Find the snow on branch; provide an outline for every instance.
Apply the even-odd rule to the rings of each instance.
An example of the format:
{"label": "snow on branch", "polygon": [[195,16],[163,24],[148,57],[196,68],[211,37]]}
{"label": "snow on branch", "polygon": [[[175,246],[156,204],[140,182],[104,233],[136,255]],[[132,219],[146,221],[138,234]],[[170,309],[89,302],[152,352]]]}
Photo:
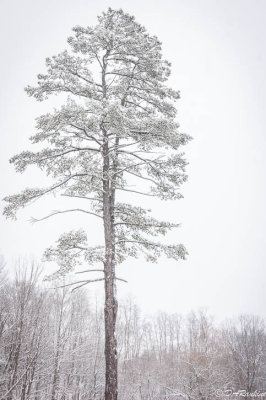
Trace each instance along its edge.
{"label": "snow on branch", "polygon": [[47,279],[53,279],[64,276],[69,272],[74,270],[76,266],[87,264],[91,265],[95,263],[102,262],[104,261],[104,247],[102,246],[89,247],[87,241],[87,236],[84,230],[80,230],[76,231],[71,231],[60,236],[56,243],[56,247],[51,247],[46,250],[43,257],[44,261],[51,261],[56,262],[59,266],[59,270],[54,274],[48,277]]}

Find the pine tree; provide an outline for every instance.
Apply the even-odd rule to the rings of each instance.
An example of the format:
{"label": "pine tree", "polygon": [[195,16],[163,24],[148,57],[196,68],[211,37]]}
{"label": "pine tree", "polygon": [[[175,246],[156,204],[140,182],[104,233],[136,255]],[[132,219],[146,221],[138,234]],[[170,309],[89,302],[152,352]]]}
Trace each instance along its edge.
{"label": "pine tree", "polygon": [[[45,260],[58,262],[59,267],[57,275],[64,275],[79,264],[90,265],[101,262],[103,266],[99,280],[105,281],[105,349],[106,367],[105,400],[117,400],[117,348],[115,330],[117,311],[115,266],[129,257],[136,257],[142,252],[148,261],[155,262],[163,254],[176,260],[185,259],[186,249],[182,244],[166,245],[151,239],[159,235],[164,235],[177,224],[157,220],[149,215],[149,210],[132,204],[118,201],[119,192],[159,198],[163,200],[174,200],[182,197],[179,191],[180,186],[186,179],[184,154],[179,152],[179,148],[187,143],[191,137],[178,131],[175,103],[179,96],[178,92],[167,87],[166,82],[170,74],[170,63],[162,58],[161,45],[156,36],[152,36],[131,16],[120,10],[109,9],[99,17],[96,27],[73,27],[73,35],[68,40],[70,50],[46,59],[47,73],[38,75],[37,87],[26,87],[27,94],[42,102],[53,94],[67,94],[67,99],[62,107],[37,118],[37,133],[30,138],[33,143],[46,143],[46,147],[36,152],[25,151],[11,159],[17,171],[22,173],[29,165],[36,165],[55,180],[50,187],[26,189],[19,194],[6,197],[7,205],[4,212],[7,217],[15,218],[17,210],[46,195],[56,193],[76,199],[77,208],[55,211],[47,216],[76,211],[101,219],[104,227],[104,245],[93,247],[88,246],[85,230],[73,231],[64,234],[57,240],[57,245],[45,250]],[[146,189],[133,190],[129,183],[131,179],[146,182]],[[92,281],[88,279],[76,283],[81,287]],[[82,200],[86,208],[79,205]]]}

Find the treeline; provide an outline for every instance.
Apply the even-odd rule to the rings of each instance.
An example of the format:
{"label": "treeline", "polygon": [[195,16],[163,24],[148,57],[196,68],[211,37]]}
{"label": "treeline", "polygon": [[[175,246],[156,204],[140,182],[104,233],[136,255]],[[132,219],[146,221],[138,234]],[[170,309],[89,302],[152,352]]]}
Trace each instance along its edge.
{"label": "treeline", "polygon": [[[120,304],[117,331],[119,366],[119,400],[159,400],[176,399],[201,400],[214,399],[217,389],[247,390],[247,392],[266,391],[266,334],[263,320],[253,316],[243,316],[217,327],[210,316],[203,312],[196,312],[184,317],[174,314],[159,313],[152,317],[144,317],[131,299]],[[29,274],[22,269],[13,280],[5,279],[4,273],[1,274],[0,304],[0,399],[11,400],[103,400],[104,380],[104,336],[103,313],[96,303],[90,304],[86,291],[81,289],[72,292],[68,287],[56,290],[44,289],[38,280],[38,273],[33,268]]]}

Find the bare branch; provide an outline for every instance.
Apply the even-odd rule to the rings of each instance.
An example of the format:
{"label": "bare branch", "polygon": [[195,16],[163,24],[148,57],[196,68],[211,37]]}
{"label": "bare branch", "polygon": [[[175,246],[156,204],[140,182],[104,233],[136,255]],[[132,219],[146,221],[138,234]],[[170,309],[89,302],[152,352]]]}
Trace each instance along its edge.
{"label": "bare branch", "polygon": [[125,170],[125,172],[126,172],[137,177],[141,178],[141,179],[149,181],[153,183],[158,186],[159,184],[159,183],[150,178],[146,177],[143,176],[132,172],[132,171]]}
{"label": "bare branch", "polygon": [[104,272],[104,270],[102,269],[89,269],[91,270],[77,271],[76,274],[78,274],[90,272]]}
{"label": "bare branch", "polygon": [[115,279],[123,282],[128,283],[128,281],[121,278],[115,277]]}
{"label": "bare branch", "polygon": [[[52,289],[66,288],[64,287],[67,287],[72,286],[77,284],[82,283],[81,287],[82,285],[83,287],[83,283],[86,284],[88,284],[93,282],[102,281],[106,279],[104,278],[100,278],[98,279],[88,280],[84,280],[71,283],[59,286],[58,286]],[[79,288],[77,287],[73,289]]]}
{"label": "bare branch", "polygon": [[130,192],[143,195],[153,197],[155,197],[155,195],[148,193],[146,193],[138,191],[128,189],[122,188],[116,188],[116,190],[127,191],[125,192]]}
{"label": "bare branch", "polygon": [[73,198],[71,197],[76,198],[86,199],[88,200],[101,202],[101,200],[100,199],[92,198],[85,196],[75,195],[61,194],[62,197],[68,197]]}
{"label": "bare branch", "polygon": [[50,214],[42,218],[38,219],[32,217],[30,221],[32,223],[40,222],[41,221],[49,218],[55,215],[71,212],[75,212],[76,211],[81,212],[95,216],[102,219],[103,217],[95,213],[87,211],[82,209],[77,208],[75,209],[64,210],[60,211],[56,210]]}

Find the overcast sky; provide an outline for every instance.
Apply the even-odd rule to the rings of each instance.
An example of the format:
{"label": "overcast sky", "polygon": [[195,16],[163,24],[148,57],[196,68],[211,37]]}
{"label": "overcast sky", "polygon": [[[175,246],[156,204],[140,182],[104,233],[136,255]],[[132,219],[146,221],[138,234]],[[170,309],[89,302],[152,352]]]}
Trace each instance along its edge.
{"label": "overcast sky", "polygon": [[[0,101],[1,113],[0,183],[1,197],[18,192],[25,187],[43,186],[47,180],[36,170],[30,170],[22,175],[16,174],[8,161],[11,156],[29,148],[28,137],[34,133],[35,118],[54,104],[38,103],[25,95],[24,88],[27,84],[34,84],[37,74],[45,71],[43,59],[66,49],[66,39],[75,25],[95,25],[97,16],[109,7],[121,8],[135,16],[137,20],[162,41],[164,55],[172,64],[171,87],[181,90],[178,119],[182,130],[195,138],[185,149],[189,163],[189,180],[183,187],[184,199],[170,204],[154,202],[154,215],[182,223],[182,227],[169,235],[169,242],[184,243],[190,253],[186,262],[161,261],[156,265],[147,264],[142,260],[131,260],[119,268],[119,275],[128,280],[129,284],[119,283],[119,292],[121,296],[131,293],[145,312],[160,310],[182,313],[205,306],[210,313],[220,318],[229,317],[241,313],[253,313],[266,316],[265,299],[266,273],[265,237],[266,215],[265,147],[266,63],[266,0],[163,0],[96,1],[88,0],[2,0],[0,5],[1,55],[0,71],[1,85]],[[37,261],[46,247],[52,244],[62,232],[85,226],[89,233],[89,239],[97,242],[102,232],[93,219],[57,217],[32,226],[28,221],[31,216],[40,217],[51,210],[60,208],[60,200],[51,198],[35,204],[19,213],[17,221],[5,220],[1,214],[0,250],[11,269],[18,257],[34,257]],[[101,283],[96,289],[100,293]]]}

